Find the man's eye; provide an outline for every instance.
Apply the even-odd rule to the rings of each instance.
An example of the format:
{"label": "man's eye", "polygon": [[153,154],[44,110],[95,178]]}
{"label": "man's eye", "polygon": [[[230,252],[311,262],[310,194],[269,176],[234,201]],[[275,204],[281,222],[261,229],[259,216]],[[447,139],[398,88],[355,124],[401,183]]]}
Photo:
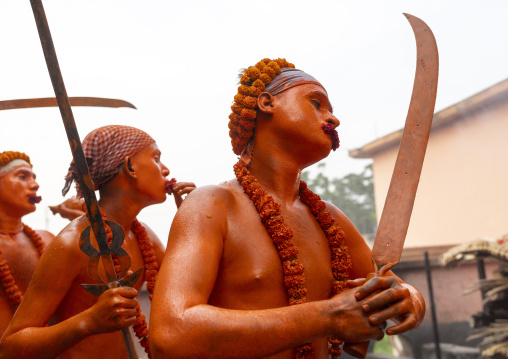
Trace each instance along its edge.
{"label": "man's eye", "polygon": [[160,162],[160,156],[155,156],[155,160],[157,163]]}
{"label": "man's eye", "polygon": [[26,181],[26,176],[24,175],[20,175],[19,178],[24,181],[25,179]]}
{"label": "man's eye", "polygon": [[311,101],[315,108],[319,110],[321,107],[321,105],[319,101],[315,100],[311,100]]}

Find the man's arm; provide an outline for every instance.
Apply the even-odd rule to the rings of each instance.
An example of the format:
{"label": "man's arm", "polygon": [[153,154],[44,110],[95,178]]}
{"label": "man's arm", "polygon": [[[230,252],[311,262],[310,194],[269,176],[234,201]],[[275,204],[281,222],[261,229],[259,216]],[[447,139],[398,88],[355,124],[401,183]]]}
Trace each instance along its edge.
{"label": "man's arm", "polygon": [[52,211],[53,215],[59,214],[63,217],[71,221],[80,216],[85,214],[83,209],[84,199],[80,199],[74,196],[55,206],[49,206],[50,210]]}
{"label": "man's arm", "polygon": [[[385,276],[373,278],[366,282],[364,278],[374,270],[371,258],[371,251],[363,238],[351,221],[339,209],[327,202],[327,208],[335,218],[338,224],[344,231],[346,235],[346,241],[351,257],[353,265],[350,274],[350,287],[359,287],[355,295],[358,300],[365,300],[364,309],[369,315],[370,324],[380,324],[388,320],[392,320],[398,324],[387,329],[386,333],[390,335],[400,334],[416,327],[422,322],[425,312],[425,303],[420,293],[412,286],[404,282],[391,271],[387,272]],[[372,295],[379,290],[383,292]]]}
{"label": "man's arm", "polygon": [[102,295],[94,306],[60,323],[46,327],[48,321],[56,310],[67,293],[73,282],[86,267],[88,257],[80,252],[77,241],[74,237],[78,233],[74,230],[68,231],[64,230],[51,243],[45,251],[39,262],[29,286],[21,303],[4,335],[0,344],[0,358],[54,358],[88,336],[105,332],[115,331],[125,326],[132,325],[135,320],[135,298],[137,291],[132,288],[117,288],[108,290]]}
{"label": "man's arm", "polygon": [[213,357],[228,358],[258,358],[272,354],[331,335],[338,335],[352,342],[379,338],[380,329],[369,324],[359,302],[353,296],[354,290],[345,291],[331,300],[312,302],[295,306],[261,310],[231,310],[208,305],[208,299],[214,287],[222,256],[223,241],[227,240],[228,212],[231,208],[240,211],[227,189],[209,186],[200,188],[189,195],[180,208],[172,224],[166,251],[156,284],[152,306],[150,322],[150,342],[154,358],[163,358],[169,355],[173,358]]}

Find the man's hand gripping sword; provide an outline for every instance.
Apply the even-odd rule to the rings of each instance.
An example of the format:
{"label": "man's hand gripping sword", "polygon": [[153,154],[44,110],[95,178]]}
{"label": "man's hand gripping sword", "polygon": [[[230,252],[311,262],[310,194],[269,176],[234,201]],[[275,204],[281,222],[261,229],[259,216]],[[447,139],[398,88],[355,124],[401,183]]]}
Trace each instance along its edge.
{"label": "man's hand gripping sword", "polygon": [[[92,181],[82,147],[61,73],[49,28],[41,0],[30,0],[38,30],[46,62],[73,156],[79,177],[78,181],[82,189],[91,224],[81,235],[80,242],[80,249],[91,257],[88,267],[89,276],[101,284],[95,285],[84,285],[85,289],[94,294],[99,295],[109,288],[113,288],[123,285],[133,285],[140,276],[142,269],[129,276],[124,276],[130,266],[130,258],[128,254],[121,246],[124,239],[123,228],[118,224],[111,221],[106,221],[113,232],[112,244],[108,246],[107,235],[93,187]],[[134,346],[130,329],[125,327],[122,331],[128,354],[129,359],[138,358]],[[103,281],[98,272],[98,264],[101,259],[107,276],[107,284]],[[121,268],[118,276],[117,276],[111,254],[117,255]],[[99,247],[99,252],[90,243],[90,229],[92,230]]]}
{"label": "man's hand gripping sword", "polygon": [[[409,14],[404,14],[412,26],[415,36],[417,48],[417,63],[412,95],[407,117],[392,178],[377,232],[372,252],[375,273],[368,274],[367,279],[385,274],[399,262],[408,228],[424,159],[433,118],[437,88],[439,63],[437,45],[431,30],[423,21]],[[365,358],[369,342],[352,344],[344,343],[344,352],[359,358]]]}

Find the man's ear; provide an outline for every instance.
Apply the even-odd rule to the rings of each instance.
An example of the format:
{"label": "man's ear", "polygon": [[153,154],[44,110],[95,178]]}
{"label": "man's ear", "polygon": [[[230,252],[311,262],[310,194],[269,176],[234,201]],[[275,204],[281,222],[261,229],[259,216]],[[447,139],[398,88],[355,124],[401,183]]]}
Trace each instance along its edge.
{"label": "man's ear", "polygon": [[267,92],[262,92],[259,96],[257,100],[257,104],[258,108],[261,112],[269,114],[273,114],[274,108],[273,110],[273,106],[274,96]]}
{"label": "man's ear", "polygon": [[133,167],[132,159],[130,156],[126,156],[123,162],[122,167],[123,170],[126,175],[132,178],[137,178],[137,175]]}

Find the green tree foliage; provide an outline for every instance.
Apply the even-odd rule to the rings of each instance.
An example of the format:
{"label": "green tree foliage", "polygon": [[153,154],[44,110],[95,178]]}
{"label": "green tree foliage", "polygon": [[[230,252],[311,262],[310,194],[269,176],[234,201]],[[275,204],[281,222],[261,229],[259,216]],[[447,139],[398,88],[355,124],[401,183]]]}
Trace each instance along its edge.
{"label": "green tree foliage", "polygon": [[377,224],[376,219],[374,200],[373,186],[372,165],[367,165],[360,174],[351,173],[341,178],[328,178],[323,172],[326,165],[322,163],[318,165],[318,173],[314,178],[310,178],[309,172],[305,171],[302,174],[302,179],[307,183],[309,188],[321,196],[322,199],[330,202],[344,212],[362,234],[366,234],[375,233]]}

